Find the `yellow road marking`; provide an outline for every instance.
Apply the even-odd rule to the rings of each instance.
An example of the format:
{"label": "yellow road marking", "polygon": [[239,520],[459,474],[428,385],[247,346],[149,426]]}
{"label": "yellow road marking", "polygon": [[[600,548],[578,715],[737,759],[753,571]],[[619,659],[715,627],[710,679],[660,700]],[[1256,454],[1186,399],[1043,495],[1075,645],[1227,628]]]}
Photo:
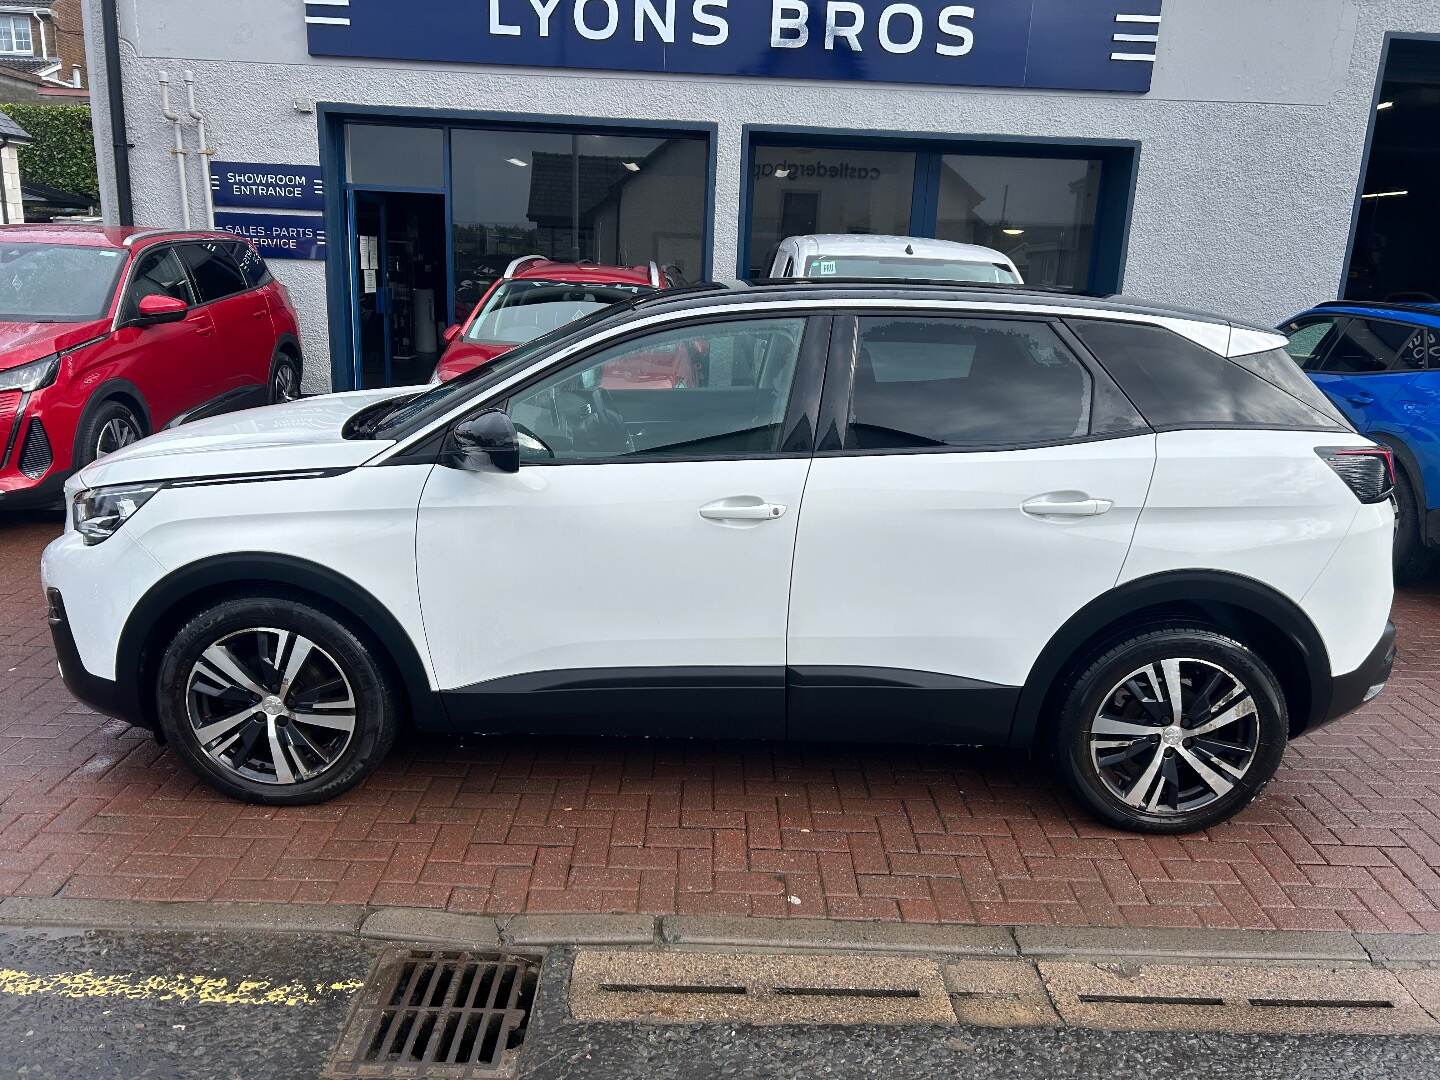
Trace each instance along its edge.
{"label": "yellow road marking", "polygon": [[0,994],[18,996],[48,995],[76,999],[116,998],[133,1001],[298,1006],[317,1004],[332,996],[353,994],[365,984],[359,980],[309,984],[297,982],[278,984],[268,980],[238,979],[197,975],[121,973],[101,975],[92,970],[41,975],[0,967]]}

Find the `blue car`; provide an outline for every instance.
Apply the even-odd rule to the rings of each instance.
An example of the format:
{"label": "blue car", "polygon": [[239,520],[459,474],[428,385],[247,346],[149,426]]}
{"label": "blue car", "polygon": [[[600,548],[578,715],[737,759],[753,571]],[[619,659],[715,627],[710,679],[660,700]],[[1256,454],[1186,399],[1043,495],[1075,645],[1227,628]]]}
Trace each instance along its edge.
{"label": "blue car", "polygon": [[1289,337],[1288,352],[1363,434],[1394,449],[1396,460],[1398,521],[1395,554],[1396,581],[1403,583],[1417,580],[1431,568],[1440,545],[1440,304],[1327,302],[1296,317],[1279,328]]}

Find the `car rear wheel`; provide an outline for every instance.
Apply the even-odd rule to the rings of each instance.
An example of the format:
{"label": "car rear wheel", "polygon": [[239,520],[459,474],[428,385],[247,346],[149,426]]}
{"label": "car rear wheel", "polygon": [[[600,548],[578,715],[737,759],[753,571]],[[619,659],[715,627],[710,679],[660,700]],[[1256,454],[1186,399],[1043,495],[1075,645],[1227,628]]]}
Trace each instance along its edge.
{"label": "car rear wheel", "polygon": [[1261,658],[1241,643],[1208,629],[1179,624],[1148,628],[1111,645],[1085,663],[1070,684],[1061,719],[1057,755],[1060,771],[1075,794],[1106,822],[1133,832],[1182,833],[1205,828],[1232,817],[1257,797],[1277,769],[1287,742],[1288,716],[1278,681]]}
{"label": "car rear wheel", "polygon": [[296,400],[301,394],[301,373],[299,364],[288,352],[278,352],[272,363],[272,370],[269,387],[269,404],[277,404]]}
{"label": "car rear wheel", "polygon": [[1394,554],[1394,571],[1397,584],[1411,584],[1425,577],[1435,564],[1435,553],[1426,546],[1422,531],[1422,513],[1414,488],[1403,467],[1397,467],[1395,491],[1397,519]]}
{"label": "car rear wheel", "polygon": [[145,434],[142,421],[130,408],[120,401],[105,401],[85,420],[76,437],[77,464],[82,467],[106,455],[140,440]]}
{"label": "car rear wheel", "polygon": [[156,685],[158,717],[168,741],[207,783],[227,794],[253,802],[282,806],[328,800],[359,783],[388,753],[398,728],[397,704],[383,665],[363,639],[329,614],[294,599],[267,597],[227,600],[191,618],[175,636],[160,661]]}

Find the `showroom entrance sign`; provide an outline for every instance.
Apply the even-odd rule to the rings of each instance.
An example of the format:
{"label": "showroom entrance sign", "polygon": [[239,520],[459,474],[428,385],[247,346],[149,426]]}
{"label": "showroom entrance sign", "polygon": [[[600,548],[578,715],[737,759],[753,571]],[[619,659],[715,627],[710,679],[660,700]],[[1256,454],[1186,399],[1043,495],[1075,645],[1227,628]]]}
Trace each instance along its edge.
{"label": "showroom entrance sign", "polygon": [[308,0],[304,7],[311,55],[562,68],[829,80],[1144,93],[1150,89],[1159,37],[1162,0],[975,0],[965,5],[936,0],[441,0],[412,0],[398,18],[391,0]]}
{"label": "showroom entrance sign", "polygon": [[324,208],[324,191],[320,166],[246,162],[212,161],[210,183],[215,206],[225,206],[301,210],[320,210]]}

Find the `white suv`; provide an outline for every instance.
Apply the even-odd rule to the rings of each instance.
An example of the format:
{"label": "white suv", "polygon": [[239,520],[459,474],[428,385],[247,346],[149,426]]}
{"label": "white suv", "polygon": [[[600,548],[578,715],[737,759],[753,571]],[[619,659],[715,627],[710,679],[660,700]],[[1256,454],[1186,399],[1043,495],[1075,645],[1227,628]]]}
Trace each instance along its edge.
{"label": "white suv", "polygon": [[1020,272],[1010,257],[992,248],[950,241],[904,236],[857,234],[820,234],[788,237],[780,244],[772,263],[770,277],[775,280],[804,279],[932,280],[961,283],[1017,285],[1024,284]]}
{"label": "white suv", "polygon": [[[1390,455],[1356,433],[1285,355],[1279,335],[1192,312],[996,288],[799,285],[672,291],[601,311],[435,389],[335,394],[185,426],[112,453],[70,480],[68,530],[45,551],[43,574],[63,677],[80,699],[156,732],[213,786],[241,798],[276,804],[322,801],[354,785],[384,757],[399,729],[991,744],[1052,755],[1073,791],[1106,821],[1135,830],[1178,833],[1222,821],[1252,800],[1274,773],[1287,742],[1379,693],[1393,663]],[[693,384],[644,380],[684,356]]]}

